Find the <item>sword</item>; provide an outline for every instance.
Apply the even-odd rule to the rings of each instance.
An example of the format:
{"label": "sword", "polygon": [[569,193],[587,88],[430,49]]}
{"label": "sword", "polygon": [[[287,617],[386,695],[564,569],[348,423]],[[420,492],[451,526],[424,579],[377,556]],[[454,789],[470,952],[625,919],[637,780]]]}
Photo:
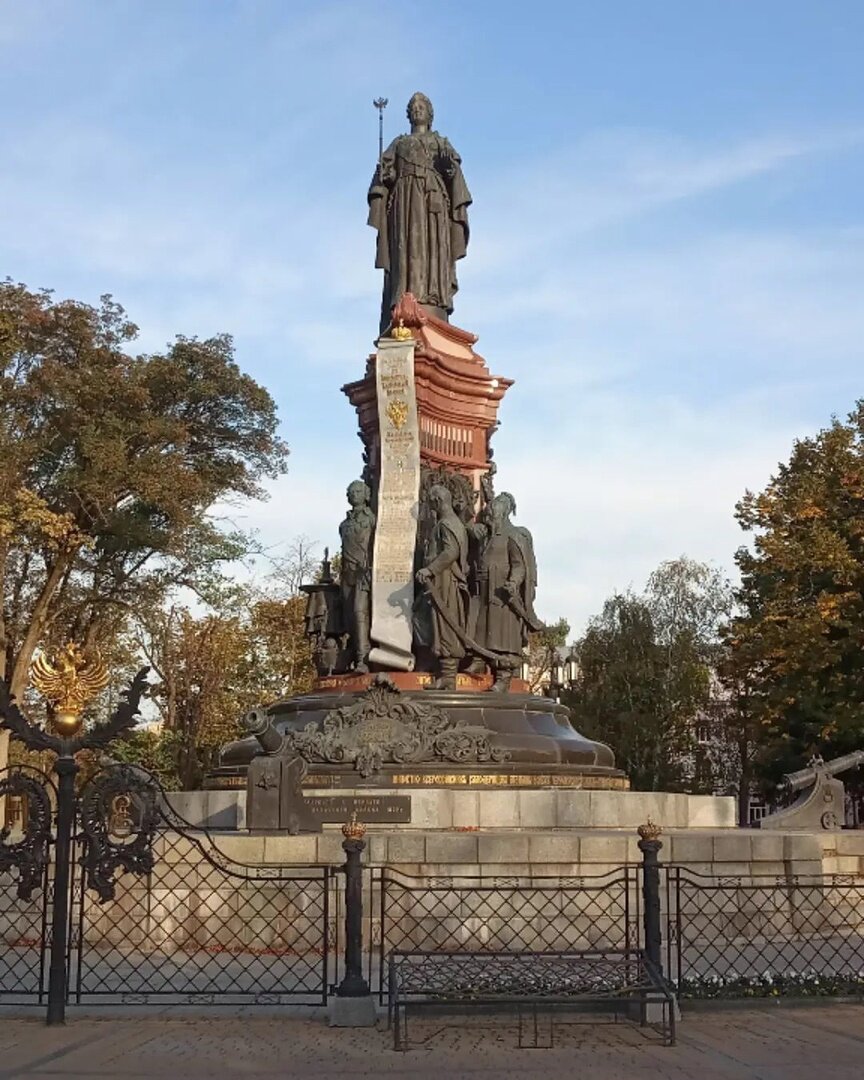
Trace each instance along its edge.
{"label": "sword", "polygon": [[531,631],[538,633],[547,629],[547,627],[529,614],[515,594],[502,589],[507,603],[511,608],[526,624]]}
{"label": "sword", "polygon": [[480,646],[463,631],[453,620],[430,581],[423,582],[425,591],[430,598],[433,605],[444,622],[470,652],[496,663],[500,659],[499,655]]}

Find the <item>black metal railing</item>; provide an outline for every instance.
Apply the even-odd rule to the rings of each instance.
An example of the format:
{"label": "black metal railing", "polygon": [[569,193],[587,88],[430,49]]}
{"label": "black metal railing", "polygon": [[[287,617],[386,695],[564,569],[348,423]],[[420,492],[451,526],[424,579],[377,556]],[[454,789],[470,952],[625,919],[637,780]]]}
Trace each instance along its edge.
{"label": "black metal railing", "polygon": [[17,1004],[43,1004],[47,990],[47,976],[49,929],[52,914],[53,878],[50,867],[52,844],[52,807],[56,802],[56,789],[49,775],[28,766],[15,766],[0,771],[0,799],[5,819],[0,837],[0,1003]]}
{"label": "black metal railing", "polygon": [[[63,948],[55,949],[58,844],[52,810],[57,798],[48,776],[28,777],[32,790],[18,821],[9,800],[23,787],[18,769],[0,777],[0,795],[5,795],[8,825],[0,837],[0,1003],[42,1005],[49,1001],[49,954],[62,960],[61,994],[63,1003],[325,1004],[336,977],[336,911],[341,888],[339,871],[332,866],[245,865],[221,849],[219,836],[192,827],[174,812],[153,778],[142,770],[116,765],[97,774],[76,801],[77,826],[66,861]],[[42,793],[48,813],[42,815]]]}
{"label": "black metal railing", "polygon": [[46,946],[50,915],[48,865],[42,868],[40,883],[27,900],[19,896],[17,879],[8,871],[0,871],[0,1004],[42,1004],[44,997],[47,971],[46,964]]}
{"label": "black metal railing", "polygon": [[330,907],[334,872],[329,866],[247,866],[226,856],[213,836],[195,837],[169,829],[159,831],[154,840],[154,868],[145,878],[123,875],[117,882],[115,899],[103,905],[89,890],[79,888],[75,938],[77,947],[72,966],[70,990],[73,1002],[130,1003],[263,1004],[295,1003],[326,1004],[330,985],[335,975],[330,947]]}
{"label": "black metal railing", "polygon": [[706,876],[676,865],[665,868],[666,973],[684,997],[784,996],[788,994],[864,993],[864,879],[848,875]]}
{"label": "black metal railing", "polygon": [[[789,994],[864,994],[864,879],[856,875],[711,876],[659,862],[662,844],[654,827],[640,831],[642,860],[599,875],[532,876],[524,866],[507,875],[417,876],[390,866],[362,866],[365,844],[360,834],[346,834],[344,866],[244,865],[219,834],[196,828],[177,815],[148,773],[116,765],[98,775],[80,796],[69,864],[63,1001],[72,1003],[325,1004],[337,987],[340,996],[385,995],[387,960],[394,953],[537,955],[585,950],[642,953],[683,997],[779,996]],[[49,777],[24,768],[0,774],[7,824],[0,837],[0,1003],[47,1003],[50,955],[55,928],[56,826],[52,818],[58,794]]]}

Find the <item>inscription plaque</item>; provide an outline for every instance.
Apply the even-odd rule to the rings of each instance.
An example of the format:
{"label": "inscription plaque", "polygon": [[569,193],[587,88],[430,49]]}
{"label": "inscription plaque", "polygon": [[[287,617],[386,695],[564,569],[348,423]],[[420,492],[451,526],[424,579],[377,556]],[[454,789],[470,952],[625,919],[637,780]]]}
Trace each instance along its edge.
{"label": "inscription plaque", "polygon": [[414,343],[383,338],[379,341],[376,359],[376,385],[380,440],[380,477],[373,554],[372,588],[371,661],[392,669],[410,671],[415,666],[412,652],[414,584],[414,566],[420,472],[419,430],[414,379]]}
{"label": "inscription plaque", "polygon": [[355,812],[358,820],[364,823],[407,823],[411,821],[411,800],[409,796],[322,796],[306,795],[304,801],[314,815],[322,822],[341,823],[350,820]]}

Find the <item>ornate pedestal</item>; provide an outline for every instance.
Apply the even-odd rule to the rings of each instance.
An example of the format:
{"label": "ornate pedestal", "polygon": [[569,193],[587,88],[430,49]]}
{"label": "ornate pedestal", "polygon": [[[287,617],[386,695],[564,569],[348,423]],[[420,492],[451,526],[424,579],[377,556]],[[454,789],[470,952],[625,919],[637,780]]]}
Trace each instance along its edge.
{"label": "ornate pedestal", "polygon": [[[338,676],[321,680],[316,691],[271,705],[265,712],[275,730],[286,735],[285,752],[298,753],[309,763],[304,788],[409,787],[415,786],[494,787],[628,787],[622,772],[615,769],[613,752],[608,746],[585,739],[570,724],[568,709],[557,702],[527,693],[523,684],[503,694],[488,692],[490,678],[460,674],[456,691],[426,690],[430,675],[392,672],[385,683],[374,676]],[[229,787],[244,784],[247,766],[262,750],[258,737],[252,736],[226,745],[219,768],[210,775],[209,787]]]}

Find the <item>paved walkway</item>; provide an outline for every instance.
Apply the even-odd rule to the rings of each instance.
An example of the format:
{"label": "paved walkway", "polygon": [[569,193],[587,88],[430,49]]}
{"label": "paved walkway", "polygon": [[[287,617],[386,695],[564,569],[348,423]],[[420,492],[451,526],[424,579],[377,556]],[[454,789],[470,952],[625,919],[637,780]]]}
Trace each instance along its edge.
{"label": "paved walkway", "polygon": [[421,1017],[412,1022],[413,1051],[393,1053],[388,1033],[382,1029],[330,1030],[320,1017],[211,1015],[206,1018],[129,1017],[73,1018],[65,1028],[47,1028],[37,1019],[0,1018],[0,1079],[147,1078],[194,1080],[201,1077],[310,1078],[408,1077],[441,1080],[461,1078],[570,1079],[576,1075],[598,1080],[811,1080],[816,1076],[830,1076],[832,1080],[859,1080],[864,1074],[864,1006],[836,1006],[719,1011],[684,1015],[678,1047],[665,1047],[645,1038],[637,1027],[588,1019],[556,1024],[555,1049],[517,1050],[514,1018]]}

